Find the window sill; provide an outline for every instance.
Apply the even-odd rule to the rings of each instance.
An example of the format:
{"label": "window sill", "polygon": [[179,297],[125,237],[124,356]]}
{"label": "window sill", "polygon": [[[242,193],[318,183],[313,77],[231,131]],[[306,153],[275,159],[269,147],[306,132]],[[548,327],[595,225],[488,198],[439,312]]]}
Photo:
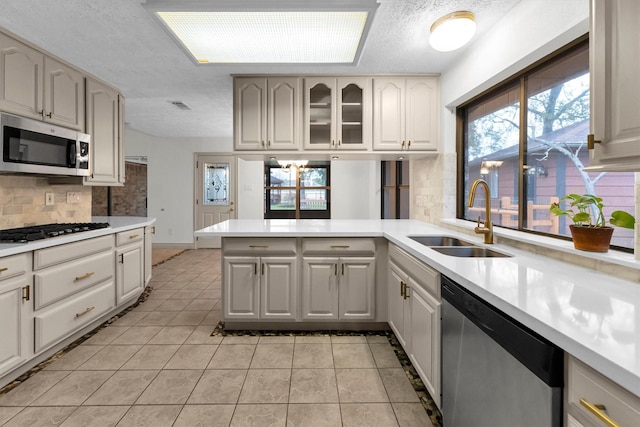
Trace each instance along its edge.
{"label": "window sill", "polygon": [[[603,253],[580,251],[575,249],[572,242],[503,228],[495,227],[494,234],[497,242],[512,246],[541,255],[550,257],[582,266],[630,280],[640,281],[640,260],[636,260],[634,254],[613,250]],[[442,219],[441,224],[446,227],[465,233],[473,233],[476,223],[459,219]]]}

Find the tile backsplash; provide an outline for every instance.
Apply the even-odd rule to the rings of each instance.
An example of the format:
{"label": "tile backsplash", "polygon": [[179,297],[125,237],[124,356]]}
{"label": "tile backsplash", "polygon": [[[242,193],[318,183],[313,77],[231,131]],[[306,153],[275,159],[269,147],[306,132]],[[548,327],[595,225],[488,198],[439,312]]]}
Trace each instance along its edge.
{"label": "tile backsplash", "polygon": [[[91,187],[86,187],[81,184],[52,184],[47,177],[24,175],[0,175],[0,229],[5,229],[50,223],[91,222]],[[67,192],[74,192],[80,195],[78,203],[67,203]],[[54,204],[47,206],[45,202],[46,193],[54,193]]]}

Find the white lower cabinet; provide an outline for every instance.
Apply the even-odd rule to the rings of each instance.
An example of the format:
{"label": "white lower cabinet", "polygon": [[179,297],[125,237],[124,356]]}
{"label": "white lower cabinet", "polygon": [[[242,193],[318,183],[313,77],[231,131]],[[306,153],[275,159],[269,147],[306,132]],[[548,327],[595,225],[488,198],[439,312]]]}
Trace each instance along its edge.
{"label": "white lower cabinet", "polygon": [[0,259],[0,309],[0,322],[3,326],[2,334],[0,334],[0,377],[23,363],[31,357],[33,353],[32,339],[33,335],[32,308],[32,279],[30,274],[30,254],[21,254]]}
{"label": "white lower cabinet", "polygon": [[224,273],[224,315],[226,319],[283,319],[296,320],[296,278],[297,266],[296,257],[267,257],[225,256],[223,265]]}
{"label": "white lower cabinet", "polygon": [[375,257],[303,257],[302,303],[303,319],[309,319],[346,320],[351,319],[370,320],[375,318]]}
{"label": "white lower cabinet", "polygon": [[634,395],[570,355],[567,355],[566,360],[567,383],[565,387],[566,402],[565,413],[566,424],[571,427],[628,426],[637,426],[640,420],[640,398]]}
{"label": "white lower cabinet", "polygon": [[441,306],[440,289],[440,274],[394,245],[389,245],[389,256],[390,260],[387,275],[389,324],[436,404],[440,405],[441,382],[440,376],[441,327],[440,310]]}
{"label": "white lower cabinet", "polygon": [[140,295],[144,289],[145,285],[144,270],[144,240],[145,236],[144,229],[140,228],[119,233],[116,236],[116,302],[118,305],[125,301]]}
{"label": "white lower cabinet", "polygon": [[151,279],[152,275],[152,247],[153,237],[155,234],[155,226],[146,226],[145,229],[144,252],[144,286],[148,285]]}

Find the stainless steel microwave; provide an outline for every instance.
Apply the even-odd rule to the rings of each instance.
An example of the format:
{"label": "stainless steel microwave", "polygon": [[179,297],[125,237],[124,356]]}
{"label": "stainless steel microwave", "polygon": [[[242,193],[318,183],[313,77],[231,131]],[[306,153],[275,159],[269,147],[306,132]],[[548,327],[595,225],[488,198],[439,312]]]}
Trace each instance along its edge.
{"label": "stainless steel microwave", "polygon": [[90,176],[90,136],[77,131],[49,124],[41,121],[5,114],[0,114],[0,139],[2,143],[2,157],[0,161],[0,172],[28,173],[48,175],[84,176]]}

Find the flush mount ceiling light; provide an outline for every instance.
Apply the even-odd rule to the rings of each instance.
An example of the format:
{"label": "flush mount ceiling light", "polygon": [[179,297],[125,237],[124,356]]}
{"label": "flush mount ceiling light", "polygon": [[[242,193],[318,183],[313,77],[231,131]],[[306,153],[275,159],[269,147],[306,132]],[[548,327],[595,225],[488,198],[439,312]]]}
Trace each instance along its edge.
{"label": "flush mount ceiling light", "polygon": [[260,3],[243,1],[211,5],[202,2],[190,5],[182,2],[154,2],[147,0],[147,7],[196,63],[336,63],[353,64],[357,62],[377,4],[371,0],[356,0],[357,5],[328,2],[312,1],[287,6],[282,2],[265,1]]}
{"label": "flush mount ceiling light", "polygon": [[446,52],[460,48],[470,41],[476,31],[475,16],[471,11],[457,11],[448,14],[436,20],[432,25],[430,30],[431,34],[429,40],[430,45],[436,50]]}

